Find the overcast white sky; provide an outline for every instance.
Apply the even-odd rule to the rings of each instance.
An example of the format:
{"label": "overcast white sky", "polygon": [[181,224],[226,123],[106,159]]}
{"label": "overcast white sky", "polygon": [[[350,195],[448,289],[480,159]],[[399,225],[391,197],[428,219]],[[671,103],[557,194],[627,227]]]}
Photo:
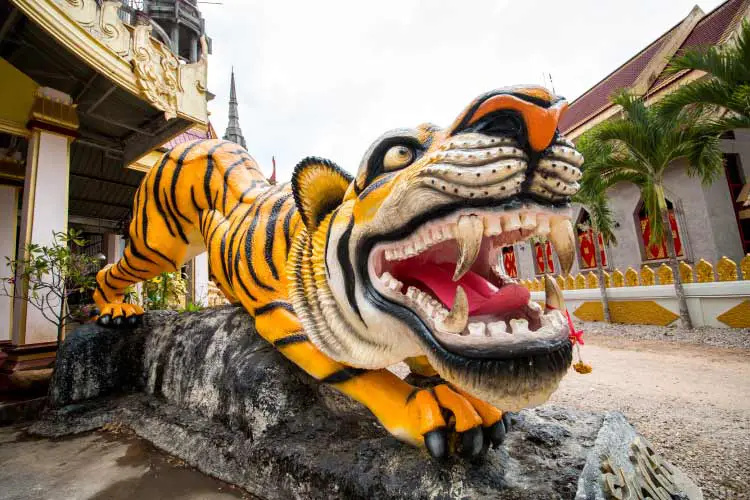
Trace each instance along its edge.
{"label": "overcast white sky", "polygon": [[[522,83],[544,84],[542,72],[552,74],[555,91],[571,101],[686,16],[696,0],[624,0],[615,2],[596,0],[539,1],[527,0],[394,0],[359,1],[211,0],[223,1],[223,5],[201,5],[207,32],[213,40],[213,54],[209,60],[209,88],[217,96],[209,105],[211,120],[220,136],[226,128],[231,65],[235,66],[241,126],[250,152],[270,174],[271,156],[276,155],[279,181],[288,180],[296,163],[305,156],[324,156],[353,173],[368,145],[387,129],[416,125],[429,121],[445,127],[476,95],[498,87]],[[719,4],[720,0],[700,0],[699,6],[707,13]]]}

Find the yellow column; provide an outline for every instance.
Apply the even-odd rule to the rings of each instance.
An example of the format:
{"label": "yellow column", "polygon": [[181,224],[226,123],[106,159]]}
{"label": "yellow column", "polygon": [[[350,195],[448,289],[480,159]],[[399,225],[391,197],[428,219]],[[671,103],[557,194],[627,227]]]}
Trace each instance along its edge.
{"label": "yellow column", "polygon": [[[69,96],[53,89],[39,88],[36,94],[29,121],[30,135],[27,155],[20,231],[18,241],[18,256],[23,256],[28,244],[50,245],[54,242],[53,231],[66,232],[68,223],[68,190],[70,159],[70,145],[76,134],[78,123],[76,108]],[[14,305],[12,344],[18,346],[55,342],[57,334],[55,326],[44,318],[39,311],[22,300],[17,300]]]}

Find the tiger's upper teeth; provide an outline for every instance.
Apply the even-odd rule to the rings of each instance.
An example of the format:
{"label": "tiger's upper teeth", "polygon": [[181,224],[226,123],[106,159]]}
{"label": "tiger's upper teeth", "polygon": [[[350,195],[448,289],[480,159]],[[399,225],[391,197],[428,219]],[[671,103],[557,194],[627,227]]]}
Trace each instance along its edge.
{"label": "tiger's upper teeth", "polygon": [[559,259],[562,273],[565,274],[570,274],[575,256],[575,245],[576,247],[575,237],[571,221],[569,219],[559,217],[552,220],[551,229],[549,235],[549,239],[554,247]]}
{"label": "tiger's upper teeth", "polygon": [[453,277],[453,281],[457,281],[468,272],[474,263],[479,253],[481,246],[484,229],[484,225],[481,217],[473,215],[459,217],[457,226],[456,237],[459,253]]}

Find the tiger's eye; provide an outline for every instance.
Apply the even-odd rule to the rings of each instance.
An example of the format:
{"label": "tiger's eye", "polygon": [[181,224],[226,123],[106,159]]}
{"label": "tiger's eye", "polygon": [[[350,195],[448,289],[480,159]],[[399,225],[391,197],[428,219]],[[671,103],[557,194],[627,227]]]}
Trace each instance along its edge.
{"label": "tiger's eye", "polygon": [[404,167],[412,162],[414,157],[413,151],[408,147],[401,145],[393,146],[387,151],[383,160],[383,165],[386,170],[391,170]]}

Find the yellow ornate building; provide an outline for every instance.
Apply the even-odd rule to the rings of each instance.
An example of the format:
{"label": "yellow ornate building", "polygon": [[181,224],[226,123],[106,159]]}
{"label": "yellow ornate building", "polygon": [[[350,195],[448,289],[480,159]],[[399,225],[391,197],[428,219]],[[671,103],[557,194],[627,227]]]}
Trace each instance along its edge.
{"label": "yellow ornate building", "polygon": [[[133,195],[143,174],[157,158],[156,149],[186,133],[188,137],[209,137],[207,102],[211,96],[207,89],[207,44],[196,0],[169,1],[125,2],[106,0],[0,0],[0,262],[0,276],[9,276],[3,257],[12,256],[29,243],[51,244],[53,232],[75,226],[93,236],[91,251],[113,262],[122,250],[122,239],[116,235],[129,214]],[[0,373],[46,364],[54,354],[55,328],[25,303],[0,298],[0,342],[6,355],[0,355]]]}

